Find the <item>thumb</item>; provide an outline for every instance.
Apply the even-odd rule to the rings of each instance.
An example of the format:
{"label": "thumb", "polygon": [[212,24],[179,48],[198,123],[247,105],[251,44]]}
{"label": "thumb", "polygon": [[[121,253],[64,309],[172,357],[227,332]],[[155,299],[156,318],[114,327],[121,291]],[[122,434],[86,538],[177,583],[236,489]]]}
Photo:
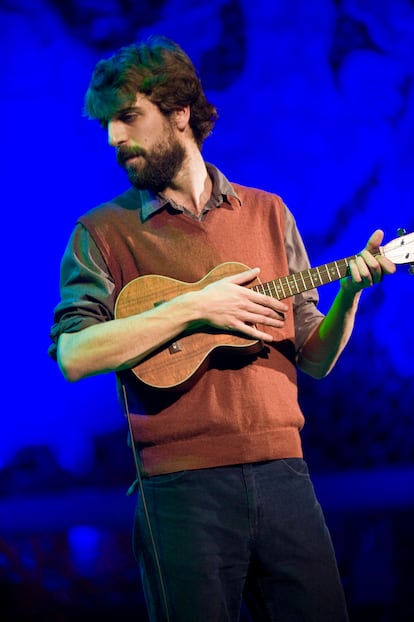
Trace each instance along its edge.
{"label": "thumb", "polygon": [[377,250],[378,250],[379,247],[384,237],[384,233],[381,229],[377,229],[370,237],[367,244],[366,249],[367,250],[371,252]]}
{"label": "thumb", "polygon": [[227,276],[227,280],[232,283],[241,285],[251,281],[259,274],[260,270],[259,268],[252,268],[254,269],[249,269],[240,273],[237,273],[228,277]]}

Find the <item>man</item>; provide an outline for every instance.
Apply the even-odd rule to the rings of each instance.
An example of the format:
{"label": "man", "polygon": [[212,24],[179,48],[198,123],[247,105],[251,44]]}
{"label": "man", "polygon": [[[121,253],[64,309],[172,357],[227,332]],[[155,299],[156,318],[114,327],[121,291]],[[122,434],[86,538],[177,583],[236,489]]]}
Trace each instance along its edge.
{"label": "man", "polygon": [[[326,317],[317,310],[317,290],[294,291],[278,298],[256,284],[259,273],[262,284],[309,268],[308,258],[291,213],[277,195],[231,183],[216,168],[202,159],[201,148],[218,115],[206,98],[192,62],[177,44],[159,36],[124,48],[96,65],[86,96],[86,113],[107,128],[109,142],[132,185],[125,193],[81,216],[73,232],[62,260],[61,299],[55,310],[51,353],[70,382],[99,373],[116,372],[129,420],[140,485],[136,516],[134,547],[141,569],[150,621],[215,622],[239,620],[242,598],[256,621],[342,622],[348,616],[330,538],[303,459],[300,438],[303,417],[297,401],[296,367],[318,379],[328,374],[350,337],[361,291],[396,269],[387,258],[374,256],[384,233],[375,230],[365,249],[352,262]],[[193,373],[176,374],[188,339],[193,339],[189,360],[197,359]],[[218,338],[226,347],[207,346],[199,353],[199,341]],[[149,378],[139,370],[161,354],[167,358],[153,365]],[[163,286],[151,299],[153,282],[143,275],[155,275]],[[216,267],[239,262],[214,278]],[[133,284],[132,294],[123,299],[126,284]],[[226,336],[242,341],[228,344]]]}

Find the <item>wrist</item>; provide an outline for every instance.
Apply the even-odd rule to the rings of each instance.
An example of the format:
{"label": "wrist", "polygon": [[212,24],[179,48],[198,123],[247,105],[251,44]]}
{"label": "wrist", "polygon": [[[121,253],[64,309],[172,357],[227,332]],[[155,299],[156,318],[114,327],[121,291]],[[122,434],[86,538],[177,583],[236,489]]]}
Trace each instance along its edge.
{"label": "wrist", "polygon": [[341,286],[339,292],[339,296],[340,300],[344,307],[351,308],[357,304],[361,296],[362,292],[362,288],[358,287],[350,280],[346,279],[347,280],[341,281]]}

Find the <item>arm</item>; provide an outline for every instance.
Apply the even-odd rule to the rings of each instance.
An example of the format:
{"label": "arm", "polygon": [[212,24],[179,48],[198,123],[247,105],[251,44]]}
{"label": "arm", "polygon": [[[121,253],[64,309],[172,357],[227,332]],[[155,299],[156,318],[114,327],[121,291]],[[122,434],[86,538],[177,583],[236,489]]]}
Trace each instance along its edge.
{"label": "arm", "polygon": [[341,287],[330,309],[320,324],[309,336],[302,347],[298,360],[298,366],[306,373],[316,378],[322,378],[330,372],[348,342],[353,330],[357,310],[362,290],[379,282],[385,274],[393,274],[396,269],[395,265],[389,260],[381,256],[374,257],[372,253],[376,251],[381,243],[384,235],[381,230],[376,230],[370,238],[365,249],[359,255],[356,260],[350,263],[350,276],[341,280]]}
{"label": "arm", "polygon": [[187,328],[194,317],[189,297],[184,295],[172,301],[160,305],[149,311],[125,318],[96,323],[76,332],[62,333],[59,338],[57,349],[57,358],[59,366],[66,379],[73,381],[89,376],[112,371],[118,371],[132,367],[152,351]]}
{"label": "arm", "polygon": [[76,332],[64,333],[59,336],[57,355],[59,366],[64,376],[72,382],[88,376],[114,371],[118,371],[135,366],[138,362],[184,330],[193,329],[206,324],[228,331],[240,331],[252,338],[265,341],[272,341],[272,335],[256,328],[255,324],[280,328],[284,322],[284,313],[288,308],[284,303],[243,286],[257,276],[259,269],[252,269],[233,276],[224,278],[200,290],[183,294],[148,311],[125,318],[100,322]]}

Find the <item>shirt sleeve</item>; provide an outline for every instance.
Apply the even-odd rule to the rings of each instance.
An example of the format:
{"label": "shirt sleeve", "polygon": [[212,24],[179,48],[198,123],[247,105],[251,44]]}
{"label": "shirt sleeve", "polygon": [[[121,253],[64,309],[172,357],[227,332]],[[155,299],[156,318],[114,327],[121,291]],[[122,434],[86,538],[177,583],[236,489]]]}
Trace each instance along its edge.
{"label": "shirt sleeve", "polygon": [[60,301],[54,309],[53,323],[50,334],[52,341],[48,354],[56,361],[57,355],[57,342],[60,334],[80,331],[88,326],[113,319],[115,306],[114,283],[104,260],[96,244],[86,228],[79,224],[75,228],[69,240],[61,262],[60,279]]}
{"label": "shirt sleeve", "polygon": [[[293,303],[295,330],[295,345],[297,353],[301,349],[307,337],[322,320],[325,316],[317,307],[319,300],[317,289],[312,289],[308,291],[298,294],[293,297]],[[306,249],[293,216],[289,209],[285,205],[285,243],[290,274],[309,269],[311,267]]]}

